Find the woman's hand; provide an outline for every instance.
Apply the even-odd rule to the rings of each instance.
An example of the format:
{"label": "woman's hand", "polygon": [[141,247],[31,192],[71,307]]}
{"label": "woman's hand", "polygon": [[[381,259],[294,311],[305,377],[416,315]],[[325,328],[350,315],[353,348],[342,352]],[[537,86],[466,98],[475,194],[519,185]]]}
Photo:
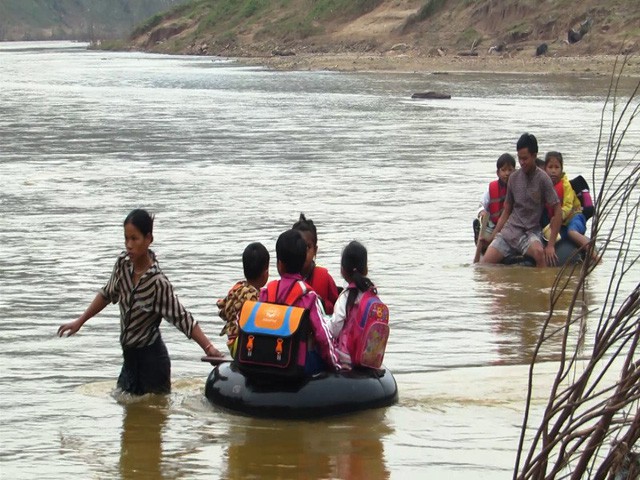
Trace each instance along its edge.
{"label": "woman's hand", "polygon": [[207,356],[216,357],[222,357],[225,355],[218,351],[212,343],[209,343],[204,349],[204,351]]}
{"label": "woman's hand", "polygon": [[63,335],[69,336],[73,335],[80,329],[83,324],[79,319],[75,319],[77,320],[61,325],[58,330],[56,334],[60,337],[65,336]]}

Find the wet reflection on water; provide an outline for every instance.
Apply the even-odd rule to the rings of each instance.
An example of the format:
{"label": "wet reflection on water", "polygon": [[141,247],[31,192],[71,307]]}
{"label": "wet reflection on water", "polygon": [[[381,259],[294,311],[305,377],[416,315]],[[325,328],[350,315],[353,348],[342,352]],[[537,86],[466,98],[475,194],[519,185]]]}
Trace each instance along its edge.
{"label": "wet reflection on water", "polygon": [[389,471],[386,466],[383,439],[393,431],[385,420],[385,411],[381,410],[352,416],[347,423],[336,420],[309,422],[278,422],[256,419],[246,419],[231,426],[229,434],[229,445],[226,449],[226,468],[222,478],[285,478],[302,474],[306,478],[341,478],[348,479],[369,478],[384,479],[389,477]]}
{"label": "wet reflection on water", "polygon": [[[497,337],[496,344],[499,359],[493,363],[527,363],[531,361],[541,330],[548,318],[551,305],[551,293],[558,269],[537,269],[517,266],[503,267],[476,267],[475,275],[477,292],[488,298],[487,309],[492,318],[491,327]],[[549,337],[538,354],[541,361],[558,360],[563,337],[562,327],[564,326],[578,281],[579,270],[572,274],[568,269],[561,284],[566,286],[565,290],[559,289],[547,330]],[[593,297],[587,284],[584,294],[580,294],[575,304],[573,318],[581,314],[586,314]],[[584,344],[584,330],[579,338],[569,339],[570,344]],[[587,316],[582,323],[586,324]]]}
{"label": "wet reflection on water", "polygon": [[121,447],[119,468],[123,480],[176,478],[163,476],[162,467],[162,435],[168,416],[168,398],[163,396],[152,396],[143,400],[129,401],[123,405],[123,417],[121,439]]}

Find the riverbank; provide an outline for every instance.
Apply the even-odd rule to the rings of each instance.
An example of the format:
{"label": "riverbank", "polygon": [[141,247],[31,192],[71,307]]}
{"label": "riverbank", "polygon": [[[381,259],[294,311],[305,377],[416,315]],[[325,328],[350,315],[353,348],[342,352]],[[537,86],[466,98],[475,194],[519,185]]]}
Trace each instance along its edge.
{"label": "riverbank", "polygon": [[[536,57],[524,54],[508,56],[501,56],[489,54],[475,56],[453,55],[444,55],[440,56],[393,52],[379,53],[350,53],[307,54],[251,56],[236,58],[239,63],[245,65],[259,65],[273,70],[284,71],[323,70],[348,72],[365,71],[418,73],[468,72],[546,74],[585,74],[610,76],[614,71],[614,67],[619,72],[623,56],[609,55],[561,56],[555,57],[546,56]],[[623,76],[640,77],[640,58],[630,57],[624,67]]]}

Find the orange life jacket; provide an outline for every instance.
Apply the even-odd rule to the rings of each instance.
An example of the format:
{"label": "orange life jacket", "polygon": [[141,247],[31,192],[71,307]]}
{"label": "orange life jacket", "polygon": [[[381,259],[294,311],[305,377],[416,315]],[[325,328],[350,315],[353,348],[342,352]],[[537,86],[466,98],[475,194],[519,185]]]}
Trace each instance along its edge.
{"label": "orange life jacket", "polygon": [[498,179],[489,184],[489,208],[490,220],[496,225],[502,213],[507,191],[507,186],[502,184]]}

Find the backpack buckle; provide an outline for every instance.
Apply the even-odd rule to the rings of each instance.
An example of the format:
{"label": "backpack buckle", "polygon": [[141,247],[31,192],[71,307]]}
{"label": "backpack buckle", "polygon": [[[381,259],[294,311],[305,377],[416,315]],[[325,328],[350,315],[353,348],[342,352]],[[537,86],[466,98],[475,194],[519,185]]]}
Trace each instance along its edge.
{"label": "backpack buckle", "polygon": [[246,347],[247,349],[247,356],[250,357],[252,356],[253,347],[254,339],[255,338],[253,335],[249,335],[248,338]]}

